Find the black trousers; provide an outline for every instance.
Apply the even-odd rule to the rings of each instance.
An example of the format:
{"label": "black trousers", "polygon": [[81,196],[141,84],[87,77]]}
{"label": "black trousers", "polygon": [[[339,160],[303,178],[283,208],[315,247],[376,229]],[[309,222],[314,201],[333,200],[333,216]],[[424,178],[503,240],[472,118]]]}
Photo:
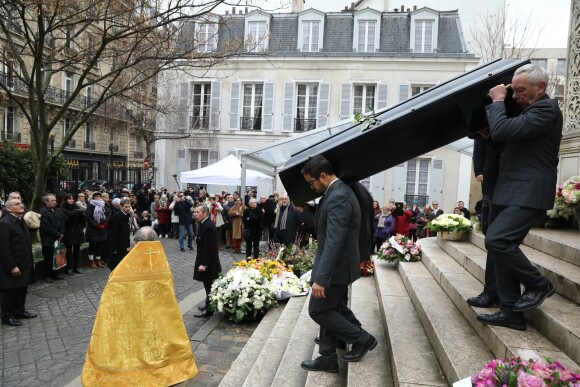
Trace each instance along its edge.
{"label": "black trousers", "polygon": [[0,315],[2,320],[8,319],[11,317],[15,317],[24,313],[25,311],[25,303],[27,292],[27,286],[22,287],[11,289],[6,289],[0,290]]}
{"label": "black trousers", "polygon": [[45,277],[50,277],[50,276],[54,277],[57,276],[58,272],[57,270],[52,270],[53,266],[54,248],[53,246],[42,246],[43,264],[43,272]]}
{"label": "black trousers", "polygon": [[[246,257],[250,256],[253,250],[253,259],[254,258],[258,258],[259,256],[259,246],[260,236],[259,234],[255,236],[254,235],[250,238],[246,239],[246,251],[245,253]],[[253,249],[252,248],[253,245]]]}
{"label": "black trousers", "polygon": [[66,254],[67,260],[66,271],[78,269],[79,265],[80,243],[79,245],[65,245],[66,249]]}
{"label": "black trousers", "polygon": [[488,252],[486,268],[491,260],[494,266],[496,279],[496,284],[501,306],[505,308],[512,308],[514,304],[521,296],[520,284],[529,287],[545,286],[547,281],[531,263],[521,250],[519,246],[537,219],[545,210],[516,206],[500,206],[494,204],[492,208],[492,221],[488,229],[485,240],[485,246]]}
{"label": "black trousers", "polygon": [[[488,252],[486,263],[485,281],[484,288],[484,292],[490,295],[491,297],[496,298],[498,297],[496,283],[497,281],[495,273],[495,267],[493,260]],[[497,212],[492,212],[492,201],[488,196],[484,195],[482,200],[481,225],[483,234],[487,236],[487,231],[490,225],[494,221],[497,216]]]}
{"label": "black trousers", "polygon": [[206,299],[205,304],[206,308],[209,308],[210,304],[210,302],[209,295],[211,291],[211,287],[213,282],[213,280],[208,280],[210,281],[203,281],[204,288],[206,293]]}
{"label": "black trousers", "polygon": [[357,341],[364,332],[361,325],[352,312],[347,306],[348,296],[348,285],[332,285],[325,288],[325,294],[326,298],[318,299],[311,297],[309,305],[309,315],[320,327],[319,338],[320,342],[319,347],[319,353],[323,356],[332,357],[336,356],[336,349],[335,344],[337,337],[347,343],[353,343]]}

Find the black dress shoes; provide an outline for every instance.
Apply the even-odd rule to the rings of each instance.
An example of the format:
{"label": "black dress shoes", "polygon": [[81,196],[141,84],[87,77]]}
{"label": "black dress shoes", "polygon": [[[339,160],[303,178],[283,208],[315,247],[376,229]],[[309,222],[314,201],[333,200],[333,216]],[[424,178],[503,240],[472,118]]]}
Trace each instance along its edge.
{"label": "black dress shoes", "polygon": [[29,311],[26,311],[22,314],[20,314],[16,315],[17,318],[22,319],[32,319],[37,317],[37,313]]}
{"label": "black dress shoes", "polygon": [[65,273],[65,274],[70,276],[74,276],[73,271],[71,270],[67,270]]}
{"label": "black dress shoes", "polygon": [[547,285],[541,288],[534,288],[526,289],[523,294],[518,301],[514,304],[513,308],[514,312],[520,312],[528,310],[536,307],[543,303],[545,299],[552,296],[555,291],[552,284],[547,280]]}
{"label": "black dress shoes", "polygon": [[343,356],[343,360],[347,362],[357,362],[361,360],[368,352],[373,350],[377,345],[378,343],[375,337],[363,331],[363,335],[367,337],[366,339],[360,339],[352,345],[351,351],[346,352]]}
{"label": "black dress shoes", "polygon": [[204,311],[208,310],[207,309],[207,306],[205,305],[201,305],[203,306],[198,306],[198,310],[203,312]]}
{"label": "black dress shoes", "polygon": [[489,325],[501,326],[516,330],[524,331],[527,327],[525,318],[522,313],[514,312],[505,310],[501,310],[494,314],[481,314],[477,316],[476,320],[482,323]]}
{"label": "black dress shoes", "polygon": [[486,308],[496,307],[500,306],[499,299],[497,296],[493,298],[489,293],[483,292],[479,295],[474,297],[468,298],[467,303],[470,305],[475,307]]}
{"label": "black dress shoes", "polygon": [[194,316],[195,317],[201,318],[206,317],[211,317],[213,314],[214,313],[207,310],[197,313],[195,313]]}
{"label": "black dress shoes", "polygon": [[49,283],[53,283],[54,281],[54,279],[50,277],[46,277],[45,280],[45,282]]}
{"label": "black dress shoes", "polygon": [[337,357],[327,357],[321,356],[313,360],[306,360],[301,363],[301,368],[302,368],[308,371],[322,371],[332,373],[338,373],[339,370]]}
{"label": "black dress shoes", "polygon": [[2,324],[12,326],[21,326],[22,324],[23,323],[19,320],[13,317],[9,317],[11,318],[3,319],[2,320]]}
{"label": "black dress shoes", "polygon": [[[347,346],[346,342],[340,339],[338,339],[335,341],[335,345],[336,349],[343,350],[345,350]],[[315,344],[319,345],[320,344],[320,340],[318,335],[314,340]]]}

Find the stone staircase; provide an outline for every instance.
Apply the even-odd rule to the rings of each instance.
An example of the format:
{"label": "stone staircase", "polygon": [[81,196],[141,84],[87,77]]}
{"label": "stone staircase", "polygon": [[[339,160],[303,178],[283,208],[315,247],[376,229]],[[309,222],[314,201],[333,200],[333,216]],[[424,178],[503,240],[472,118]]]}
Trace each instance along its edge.
{"label": "stone staircase", "polygon": [[219,386],[313,386],[352,386],[445,386],[478,372],[489,359],[517,355],[527,358],[548,356],[558,360],[575,371],[580,369],[580,231],[533,229],[524,241],[523,249],[533,263],[554,285],[556,293],[539,307],[527,312],[528,329],[523,332],[480,324],[475,319],[477,314],[491,310],[470,307],[466,302],[467,298],[480,293],[483,287],[485,263],[484,238],[482,234],[472,232],[466,241],[454,242],[431,238],[420,240],[424,253],[422,262],[393,264],[377,261],[375,277],[362,278],[351,285],[350,306],[365,328],[377,338],[380,344],[359,363],[339,363],[340,373],[307,372],[300,368],[300,361],[318,356],[318,350],[313,341],[319,327],[308,317],[308,297],[291,298],[284,307],[270,310]]}

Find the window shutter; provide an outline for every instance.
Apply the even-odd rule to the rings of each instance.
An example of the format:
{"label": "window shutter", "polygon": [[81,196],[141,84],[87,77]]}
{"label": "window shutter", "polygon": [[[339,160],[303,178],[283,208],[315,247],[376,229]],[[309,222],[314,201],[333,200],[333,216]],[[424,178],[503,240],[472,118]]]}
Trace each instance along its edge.
{"label": "window shutter", "polygon": [[189,82],[182,82],[180,85],[179,109],[178,125],[179,129],[183,129],[183,130],[187,129],[188,119],[189,119],[188,110],[188,100]]}
{"label": "window shutter", "polygon": [[262,131],[267,132],[273,132],[274,110],[274,100],[275,82],[265,82],[264,87],[264,105],[262,121]]}
{"label": "window shutter", "polygon": [[209,151],[209,161],[208,165],[214,164],[215,163],[218,161],[219,153],[218,151]]}
{"label": "window shutter", "polygon": [[221,93],[221,89],[222,83],[218,81],[213,81],[211,84],[211,89],[210,112],[210,119],[209,126],[211,130],[220,131],[220,113]]}
{"label": "window shutter", "polygon": [[295,87],[293,82],[285,82],[284,85],[284,94],[283,111],[283,115],[282,132],[293,132],[293,125],[294,93],[294,89]]}
{"label": "window shutter", "polygon": [[430,177],[429,198],[429,202],[438,201],[440,204],[442,200],[442,195],[444,175],[444,167],[443,160],[439,159],[434,159],[431,165]]}
{"label": "window shutter", "polygon": [[351,91],[351,83],[345,83],[341,84],[340,111],[340,119],[345,119],[349,118],[352,114],[350,97]]}
{"label": "window shutter", "polygon": [[392,196],[396,201],[403,201],[405,196],[406,186],[406,179],[407,171],[406,164],[405,163],[398,165],[392,169],[393,173],[392,181],[393,185],[393,189]]}
{"label": "window shutter", "polygon": [[231,85],[230,108],[230,117],[229,130],[239,130],[240,124],[239,115],[240,117],[239,107],[240,109],[240,100],[241,82],[232,82]]}
{"label": "window shutter", "polygon": [[379,83],[378,86],[378,97],[377,110],[379,110],[387,107],[388,97],[388,85]]}
{"label": "window shutter", "polygon": [[330,87],[330,83],[319,83],[319,89],[318,106],[317,113],[318,111],[316,127],[320,127],[328,125],[329,109]]}
{"label": "window shutter", "polygon": [[399,102],[401,102],[407,100],[409,97],[409,87],[411,86],[407,85],[409,84],[399,85]]}

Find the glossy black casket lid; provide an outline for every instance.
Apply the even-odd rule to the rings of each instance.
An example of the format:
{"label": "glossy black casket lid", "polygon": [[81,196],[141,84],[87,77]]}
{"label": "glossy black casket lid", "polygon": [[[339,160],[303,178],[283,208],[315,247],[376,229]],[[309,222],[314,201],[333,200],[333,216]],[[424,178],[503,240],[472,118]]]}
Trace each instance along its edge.
{"label": "glossy black casket lid", "polygon": [[[510,83],[514,72],[517,68],[529,62],[528,60],[502,59],[487,64],[432,88],[399,104],[378,113],[376,118],[380,121],[362,133],[360,123],[340,124],[346,129],[292,155],[279,173],[281,180],[293,203],[302,203],[320,196],[311,190],[300,172],[303,165],[311,158],[318,155],[323,155],[333,163],[338,176],[348,183],[360,180],[465,137],[471,131],[477,130],[487,125],[483,107],[491,102],[487,95],[490,89],[496,85]],[[513,100],[509,97],[505,102],[513,104]]]}

